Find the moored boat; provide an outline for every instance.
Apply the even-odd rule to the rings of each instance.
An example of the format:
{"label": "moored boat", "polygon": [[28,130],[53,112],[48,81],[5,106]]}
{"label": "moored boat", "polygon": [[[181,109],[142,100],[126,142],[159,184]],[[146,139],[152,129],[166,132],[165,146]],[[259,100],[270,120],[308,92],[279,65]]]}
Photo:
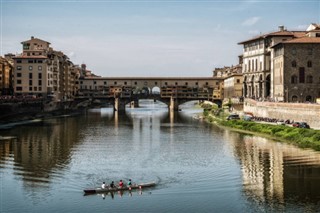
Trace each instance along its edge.
{"label": "moored boat", "polygon": [[157,184],[154,182],[150,182],[148,183],[134,184],[129,187],[130,186],[116,187],[116,186],[112,188],[110,187],[104,188],[88,189],[84,189],[84,193],[87,194],[104,193],[120,191],[124,191],[136,189],[141,189],[149,187],[153,187]]}

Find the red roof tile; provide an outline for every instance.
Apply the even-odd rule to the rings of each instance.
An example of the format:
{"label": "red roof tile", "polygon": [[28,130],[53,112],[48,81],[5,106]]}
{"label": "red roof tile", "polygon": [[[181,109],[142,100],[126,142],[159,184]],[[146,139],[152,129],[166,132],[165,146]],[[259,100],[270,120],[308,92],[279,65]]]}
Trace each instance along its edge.
{"label": "red roof tile", "polygon": [[320,43],[320,37],[310,37],[304,36],[306,37],[302,37],[289,40],[284,41],[281,43]]}
{"label": "red roof tile", "polygon": [[239,44],[243,44],[252,41],[262,39],[264,39],[268,37],[284,36],[293,37],[300,37],[305,36],[306,32],[304,31],[289,31],[283,30],[285,31],[279,31],[268,33],[254,37],[250,39],[237,43]]}

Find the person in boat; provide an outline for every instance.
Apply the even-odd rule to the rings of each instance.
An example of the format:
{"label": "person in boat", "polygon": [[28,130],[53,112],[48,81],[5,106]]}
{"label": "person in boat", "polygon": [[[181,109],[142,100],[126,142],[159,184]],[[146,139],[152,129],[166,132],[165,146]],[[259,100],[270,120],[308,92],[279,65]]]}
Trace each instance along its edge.
{"label": "person in boat", "polygon": [[124,181],[120,180],[119,185],[120,188],[124,187],[123,186],[123,182]]}
{"label": "person in boat", "polygon": [[110,188],[114,188],[115,187],[114,182],[113,180],[110,185]]}
{"label": "person in boat", "polygon": [[104,181],[103,184],[101,186],[102,189],[105,189],[106,187],[106,185]]}
{"label": "person in boat", "polygon": [[131,187],[132,185],[131,179],[130,178],[127,184],[128,187]]}

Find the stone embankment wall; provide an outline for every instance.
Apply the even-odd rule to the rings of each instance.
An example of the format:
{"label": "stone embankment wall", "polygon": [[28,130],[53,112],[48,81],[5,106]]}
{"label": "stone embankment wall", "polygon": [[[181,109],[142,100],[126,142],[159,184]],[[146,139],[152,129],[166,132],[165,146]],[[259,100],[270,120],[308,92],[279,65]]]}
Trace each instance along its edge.
{"label": "stone embankment wall", "polygon": [[288,119],[293,120],[298,122],[301,121],[307,122],[311,128],[320,129],[320,104],[293,103],[289,103],[269,102],[261,102],[255,101],[251,99],[245,99],[244,103],[244,107],[243,111],[246,112],[251,113],[255,116],[273,118],[286,120]]}

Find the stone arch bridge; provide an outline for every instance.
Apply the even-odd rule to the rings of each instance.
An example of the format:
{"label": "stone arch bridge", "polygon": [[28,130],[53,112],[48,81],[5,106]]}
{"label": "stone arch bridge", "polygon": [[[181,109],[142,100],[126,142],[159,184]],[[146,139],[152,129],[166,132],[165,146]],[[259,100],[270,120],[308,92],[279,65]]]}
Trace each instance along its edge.
{"label": "stone arch bridge", "polygon": [[124,111],[127,104],[130,103],[138,107],[139,99],[151,99],[158,100],[168,105],[169,109],[175,110],[179,110],[179,105],[189,101],[197,100],[202,101],[207,100],[215,103],[221,106],[222,101],[221,90],[221,83],[223,79],[216,77],[87,77],[79,79],[78,101],[90,99],[93,102],[98,103],[108,103],[113,105],[115,110],[120,111]]}

